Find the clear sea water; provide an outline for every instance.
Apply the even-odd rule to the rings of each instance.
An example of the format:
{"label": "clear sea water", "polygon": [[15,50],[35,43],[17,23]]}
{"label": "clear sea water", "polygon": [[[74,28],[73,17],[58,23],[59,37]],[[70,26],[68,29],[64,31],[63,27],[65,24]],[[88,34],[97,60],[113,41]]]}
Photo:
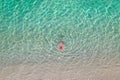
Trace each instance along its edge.
{"label": "clear sea water", "polygon": [[[93,63],[102,65],[113,65],[120,64],[120,0],[0,0],[0,65],[16,64],[25,63],[56,63],[54,62],[60,63],[70,63],[74,64],[79,62],[85,64],[91,64]],[[63,51],[59,51],[58,46],[60,40],[64,41],[63,42],[64,47]]]}

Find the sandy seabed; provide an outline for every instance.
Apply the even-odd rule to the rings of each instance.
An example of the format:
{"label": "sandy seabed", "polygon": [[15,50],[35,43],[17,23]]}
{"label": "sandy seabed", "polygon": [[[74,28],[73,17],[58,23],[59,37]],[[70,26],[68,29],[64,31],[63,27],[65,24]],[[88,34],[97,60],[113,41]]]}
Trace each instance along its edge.
{"label": "sandy seabed", "polygon": [[103,66],[105,67],[88,66],[82,66],[79,64],[62,64],[56,63],[54,64],[24,64],[8,66],[3,68],[2,66],[0,69],[0,80],[120,80],[120,66],[113,66],[109,67]]}

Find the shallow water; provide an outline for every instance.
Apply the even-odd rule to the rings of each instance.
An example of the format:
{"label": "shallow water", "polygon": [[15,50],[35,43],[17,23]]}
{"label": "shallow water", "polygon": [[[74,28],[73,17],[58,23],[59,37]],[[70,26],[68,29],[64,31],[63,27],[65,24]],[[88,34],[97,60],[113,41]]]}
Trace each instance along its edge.
{"label": "shallow water", "polygon": [[[21,0],[17,1],[13,0],[3,0],[5,1],[0,1],[0,66],[6,66],[6,67],[15,65],[33,63],[41,65],[42,64],[51,64],[55,63],[66,64],[78,64],[83,65],[100,67],[105,66],[120,66],[120,4],[120,0],[84,0],[86,1],[80,0]],[[61,40],[62,40],[64,46],[63,51],[60,51],[58,47],[60,39]]]}

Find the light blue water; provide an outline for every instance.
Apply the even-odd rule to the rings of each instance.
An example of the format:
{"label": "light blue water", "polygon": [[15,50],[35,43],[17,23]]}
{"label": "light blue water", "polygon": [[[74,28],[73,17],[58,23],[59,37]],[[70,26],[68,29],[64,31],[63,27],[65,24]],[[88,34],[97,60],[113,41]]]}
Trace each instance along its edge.
{"label": "light blue water", "polygon": [[[56,62],[54,61],[65,63],[63,62],[67,62],[78,63],[76,62],[85,63],[89,63],[89,64],[102,62],[99,64],[120,64],[120,4],[120,0],[18,0],[20,1],[12,0],[3,0],[5,1],[0,1],[0,64],[16,64],[26,62],[26,63],[31,62],[41,63],[48,62]],[[58,46],[60,39],[62,39],[64,47],[64,48],[63,52],[59,51]]]}

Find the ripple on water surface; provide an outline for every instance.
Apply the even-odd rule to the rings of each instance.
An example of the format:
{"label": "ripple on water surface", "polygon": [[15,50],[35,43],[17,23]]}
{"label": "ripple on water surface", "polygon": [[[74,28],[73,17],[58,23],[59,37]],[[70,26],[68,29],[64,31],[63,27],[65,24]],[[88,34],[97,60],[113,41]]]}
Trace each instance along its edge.
{"label": "ripple on water surface", "polygon": [[[14,64],[31,62],[36,63],[50,63],[55,62],[60,63],[58,62],[65,63],[79,63],[89,64],[96,63],[105,65],[106,64],[120,64],[120,49],[120,43],[119,45],[120,39],[120,10],[119,12],[120,7],[119,0],[115,0],[113,1],[109,0],[105,1],[91,1],[69,0],[63,1],[65,0],[51,0],[53,1],[45,0],[39,1],[35,0],[25,1],[8,1],[6,0],[1,2],[0,7],[0,60],[0,64]],[[64,47],[62,51],[60,51],[58,47],[60,40],[62,41],[63,47]]]}

